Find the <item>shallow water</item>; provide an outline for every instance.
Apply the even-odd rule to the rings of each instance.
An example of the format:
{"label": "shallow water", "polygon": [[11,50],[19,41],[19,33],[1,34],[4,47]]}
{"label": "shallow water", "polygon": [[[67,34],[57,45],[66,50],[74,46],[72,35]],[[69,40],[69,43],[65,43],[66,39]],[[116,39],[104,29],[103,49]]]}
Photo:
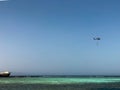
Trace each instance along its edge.
{"label": "shallow water", "polygon": [[116,77],[118,78],[114,77],[108,77],[104,78],[103,76],[103,78],[99,77],[101,78],[97,77],[99,78],[93,77],[81,77],[77,78],[73,77],[68,78],[66,77],[67,78],[57,77],[10,77],[6,78],[0,78],[0,84],[78,84],[93,83],[98,83],[96,84],[105,83],[111,83],[120,82],[120,78]]}
{"label": "shallow water", "polygon": [[0,78],[0,90],[120,90],[120,77],[91,77],[65,77],[67,78],[59,77],[9,77],[7,78]]}

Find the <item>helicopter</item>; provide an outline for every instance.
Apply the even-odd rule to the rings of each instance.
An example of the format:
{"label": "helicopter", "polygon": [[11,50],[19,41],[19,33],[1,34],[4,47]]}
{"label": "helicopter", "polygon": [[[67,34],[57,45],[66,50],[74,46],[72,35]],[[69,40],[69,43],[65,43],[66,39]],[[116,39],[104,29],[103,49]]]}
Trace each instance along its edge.
{"label": "helicopter", "polygon": [[93,40],[101,40],[101,38],[99,37],[94,37]]}
{"label": "helicopter", "polygon": [[100,37],[93,37],[93,40],[96,40],[96,45],[98,46],[99,45],[98,41],[102,40],[101,39]]}

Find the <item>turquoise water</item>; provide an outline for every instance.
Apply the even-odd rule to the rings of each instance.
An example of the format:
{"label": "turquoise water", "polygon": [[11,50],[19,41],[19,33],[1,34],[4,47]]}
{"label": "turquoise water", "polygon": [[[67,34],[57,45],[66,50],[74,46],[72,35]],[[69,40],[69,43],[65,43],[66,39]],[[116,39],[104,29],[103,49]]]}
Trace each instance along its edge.
{"label": "turquoise water", "polygon": [[97,77],[99,78],[93,77],[84,77],[86,78],[80,77],[78,78],[74,77],[70,78],[66,77],[68,78],[58,77],[9,77],[7,78],[0,78],[0,90],[120,90],[120,78],[113,77],[105,78]]}
{"label": "turquoise water", "polygon": [[109,78],[111,77],[107,78],[54,78],[48,77],[50,78],[36,77],[16,77],[12,78],[0,78],[0,84],[15,84],[13,83],[18,84],[16,83],[21,84],[77,84],[92,83],[109,83],[120,82],[120,78],[114,78],[116,77]]}

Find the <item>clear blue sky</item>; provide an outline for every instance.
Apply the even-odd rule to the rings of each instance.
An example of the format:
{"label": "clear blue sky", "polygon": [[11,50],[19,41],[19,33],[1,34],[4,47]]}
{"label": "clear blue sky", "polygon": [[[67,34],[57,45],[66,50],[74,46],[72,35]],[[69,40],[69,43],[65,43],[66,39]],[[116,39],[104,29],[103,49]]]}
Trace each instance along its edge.
{"label": "clear blue sky", "polygon": [[[120,0],[7,0],[9,1],[0,2],[0,70],[2,71],[7,70],[13,72],[13,74],[77,74],[84,75],[82,74],[89,75],[93,74],[106,75],[120,75]],[[97,47],[96,42],[92,39],[96,36],[102,37]]]}

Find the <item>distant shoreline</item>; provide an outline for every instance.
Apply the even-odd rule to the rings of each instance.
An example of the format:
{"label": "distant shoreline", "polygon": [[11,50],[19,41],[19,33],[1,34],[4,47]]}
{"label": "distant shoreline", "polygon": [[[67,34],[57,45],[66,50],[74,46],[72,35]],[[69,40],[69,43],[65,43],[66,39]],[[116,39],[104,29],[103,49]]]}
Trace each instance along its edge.
{"label": "distant shoreline", "polygon": [[95,78],[100,77],[120,77],[120,75],[13,75],[8,77],[77,77],[75,78],[80,77],[97,77]]}

